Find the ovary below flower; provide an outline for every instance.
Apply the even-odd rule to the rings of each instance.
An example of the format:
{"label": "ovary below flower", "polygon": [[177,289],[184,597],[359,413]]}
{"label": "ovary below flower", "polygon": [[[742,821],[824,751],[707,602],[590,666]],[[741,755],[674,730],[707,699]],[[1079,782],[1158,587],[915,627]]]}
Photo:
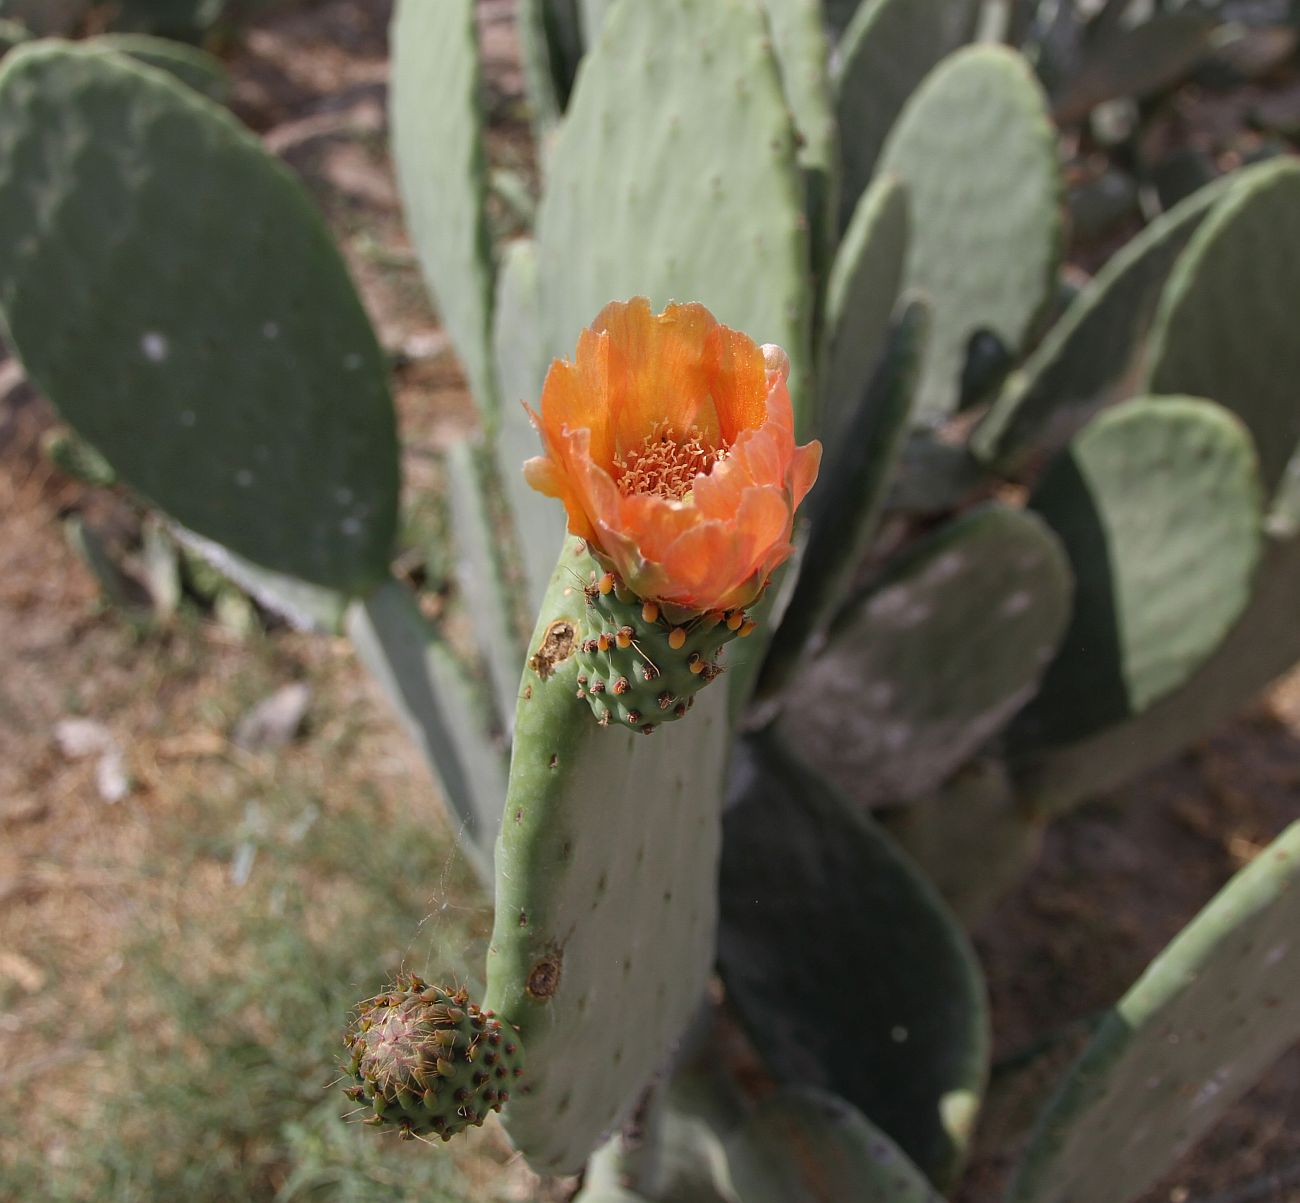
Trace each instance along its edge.
{"label": "ovary below flower", "polygon": [[779,347],[757,345],[744,334],[722,325],[700,304],[675,304],[656,315],[645,298],[607,305],[579,339],[574,362],[555,360],[545,380],[539,414],[529,411],[541,434],[544,454],[525,463],[525,476],[534,488],[565,503],[570,532],[586,540],[594,557],[639,597],[688,614],[738,610],[758,599],[774,570],[790,555],[794,513],[816,478],[822,448],[817,442],[796,446],[788,384],[789,360]]}

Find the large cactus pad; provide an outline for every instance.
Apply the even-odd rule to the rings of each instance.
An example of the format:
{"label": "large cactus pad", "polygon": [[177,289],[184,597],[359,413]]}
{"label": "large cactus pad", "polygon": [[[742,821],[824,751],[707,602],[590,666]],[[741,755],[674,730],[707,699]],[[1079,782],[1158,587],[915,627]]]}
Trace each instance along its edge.
{"label": "large cactus pad", "polygon": [[585,62],[549,162],[548,183],[537,220],[545,351],[551,355],[570,355],[580,331],[610,299],[646,295],[658,306],[675,299],[701,301],[728,325],[788,350],[793,366],[790,390],[799,409],[806,375],[812,305],[805,215],[795,139],[765,21],[758,6],[746,0],[662,0],[614,6]]}
{"label": "large cactus pad", "polygon": [[1156,960],[1104,1020],[1040,1122],[1009,1195],[1010,1203],[1122,1203],[1139,1195],[1199,1138],[1300,1034],[1300,824],[1294,824],[1241,871]]}
{"label": "large cactus pad", "polygon": [[1019,732],[1024,744],[1063,743],[1139,712],[1183,682],[1210,656],[1248,602],[1261,543],[1259,487],[1249,435],[1229,412],[1207,401],[1189,398],[1140,398],[1107,410],[1092,422],[1051,465],[1029,502],[1065,543],[1077,583],[1071,626],[1032,706],[1023,714]]}
{"label": "large cactus pad", "polygon": [[515,1144],[539,1170],[572,1174],[606,1133],[625,1117],[684,1029],[701,1000],[713,963],[721,778],[729,742],[725,721],[726,689],[706,690],[689,716],[649,738],[626,726],[599,727],[578,693],[577,639],[586,603],[583,586],[596,566],[581,543],[570,539],[542,607],[520,693],[510,784],[497,854],[496,919],[488,957],[488,1006],[520,1028],[529,1056],[530,1091],[513,1099],[504,1120]]}
{"label": "large cactus pad", "polygon": [[934,69],[907,103],[881,153],[879,171],[898,175],[908,184],[912,223],[904,287],[923,289],[934,305],[934,330],[918,402],[918,416],[938,420],[956,408],[968,350],[974,335],[989,334],[1011,352],[1018,352],[1052,291],[1060,241],[1059,182],[1056,146],[1043,95],[1027,64],[1014,51],[982,44],[956,52]]}
{"label": "large cactus pad", "polygon": [[162,73],[101,50],[37,43],[10,54],[0,75],[0,303],[9,334],[34,381],[126,480],[188,527],[261,565],[345,592],[360,594],[386,576],[396,518],[398,479],[394,420],[382,354],[330,236],[299,183],[223,110]]}

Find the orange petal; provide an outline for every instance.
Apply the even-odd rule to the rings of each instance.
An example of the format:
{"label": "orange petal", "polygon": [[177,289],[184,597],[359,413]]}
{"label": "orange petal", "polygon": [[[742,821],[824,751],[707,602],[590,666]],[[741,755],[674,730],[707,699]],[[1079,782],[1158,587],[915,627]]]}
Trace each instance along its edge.
{"label": "orange petal", "polygon": [[793,506],[797,508],[811,489],[818,475],[822,454],[822,444],[816,439],[796,449],[791,468],[791,486]]}
{"label": "orange petal", "polygon": [[681,436],[697,426],[708,445],[717,446],[720,430],[704,361],[706,342],[717,321],[699,304],[671,305],[659,316],[652,313],[647,299],[637,297],[629,303],[607,305],[591,328],[608,335],[612,368],[619,381],[611,391],[613,406],[612,420],[620,453],[640,448],[646,438],[665,422],[669,430]]}
{"label": "orange petal", "polygon": [[754,342],[742,333],[719,325],[710,334],[709,386],[717,408],[722,440],[725,445],[731,445],[743,430],[754,429],[762,425],[768,415],[766,374],[762,352]]}
{"label": "orange petal", "polygon": [[607,403],[608,391],[604,361],[594,336],[585,331],[579,342],[578,365],[559,360],[553,362],[544,383],[541,404],[541,425],[545,436],[554,439],[565,430],[586,429],[591,435],[591,454],[603,465],[612,466],[613,448]]}

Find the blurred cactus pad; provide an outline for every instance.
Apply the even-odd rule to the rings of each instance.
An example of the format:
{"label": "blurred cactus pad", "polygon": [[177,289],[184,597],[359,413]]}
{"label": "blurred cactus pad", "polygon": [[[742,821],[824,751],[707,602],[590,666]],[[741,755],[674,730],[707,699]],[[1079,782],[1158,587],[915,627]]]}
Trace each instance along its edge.
{"label": "blurred cactus pad", "polygon": [[[49,460],[90,488],[123,490],[270,610],[347,639],[423,755],[479,885],[490,942],[469,983],[426,981],[395,964],[391,987],[365,986],[343,1052],[347,1094],[376,1128],[429,1141],[492,1117],[538,1175],[581,1176],[578,1199],[689,1203],[994,1199],[962,1175],[1011,1069],[994,1063],[988,982],[971,931],[1029,872],[1052,820],[1187,749],[1244,708],[1300,659],[1300,160],[1281,139],[1217,158],[1186,188],[1152,165],[1101,240],[1084,237],[1074,151],[1126,163],[1153,145],[1122,133],[1236,35],[1245,6],[881,0],[518,0],[515,25],[535,146],[505,186],[473,0],[396,0],[388,113],[397,184],[414,253],[473,400],[476,431],[445,455],[437,600],[403,564],[418,486],[403,482],[391,367],[340,252],[302,183],[227,109],[220,63],[137,31],[68,42],[16,22],[0,70],[0,314],[11,350],[66,425],[48,439]],[[681,615],[613,579],[602,537],[652,578],[668,559],[645,531],[567,533],[563,506],[526,488],[520,462],[541,450],[525,409],[609,301],[698,302],[759,345],[788,371],[794,441],[822,440],[821,475],[805,506],[765,520],[784,561],[758,599]],[[999,1172],[1008,1203],[1122,1203],[1140,1198],[1300,1035],[1300,843],[1279,824],[1100,1019],[1027,1094]],[[675,532],[713,521],[702,476],[745,469],[761,482],[696,359],[657,334],[600,361],[606,395],[630,396],[640,370],[664,376],[706,419],[663,439],[710,439],[708,465],[669,503]]]}

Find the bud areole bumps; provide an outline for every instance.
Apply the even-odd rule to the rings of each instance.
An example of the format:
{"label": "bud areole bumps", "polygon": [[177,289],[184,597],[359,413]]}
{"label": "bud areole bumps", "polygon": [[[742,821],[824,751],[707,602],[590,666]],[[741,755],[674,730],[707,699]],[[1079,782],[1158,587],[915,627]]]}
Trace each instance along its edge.
{"label": "bud areole bumps", "polygon": [[471,1126],[479,1126],[490,1111],[500,1111],[523,1072],[520,1042],[514,1029],[470,1001],[467,992],[433,985],[412,974],[404,974],[388,989],[357,1005],[355,1020],[344,1037],[350,1055],[345,1068],[353,1083],[345,1090],[354,1101],[371,1106],[370,1124],[395,1127],[404,1138],[438,1136],[445,1140]]}
{"label": "bud areole bumps", "polygon": [[651,732],[658,723],[684,715],[695,692],[721,671],[717,658],[723,644],[754,629],[744,610],[761,596],[772,574],[790,555],[794,513],[816,479],[821,453],[819,442],[796,446],[785,352],[722,325],[700,304],[673,304],[656,316],[645,297],[607,305],[579,339],[574,362],[555,360],[543,386],[540,415],[531,411],[545,452],[524,464],[526,480],[539,491],[564,502],[570,532],[584,539],[604,574],[586,583],[588,601],[580,644],[580,692],[603,724],[613,720]]}

